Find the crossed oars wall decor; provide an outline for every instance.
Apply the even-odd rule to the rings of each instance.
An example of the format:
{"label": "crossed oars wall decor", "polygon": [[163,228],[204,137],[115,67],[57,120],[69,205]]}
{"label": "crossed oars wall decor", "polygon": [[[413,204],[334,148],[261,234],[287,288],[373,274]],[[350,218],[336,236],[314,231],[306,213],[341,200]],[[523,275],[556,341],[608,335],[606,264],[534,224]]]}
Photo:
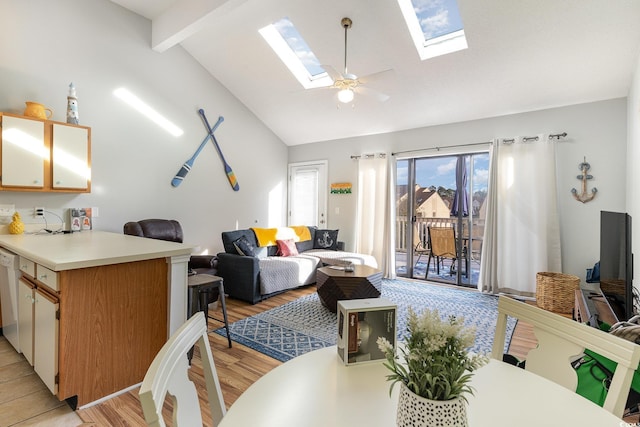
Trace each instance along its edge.
{"label": "crossed oars wall decor", "polygon": [[224,119],[221,115],[213,127],[210,126],[203,109],[199,109],[198,112],[203,120],[208,132],[207,136],[203,140],[196,151],[191,158],[186,161],[178,172],[171,181],[171,185],[175,187],[179,186],[185,178],[193,166],[196,159],[210,138],[222,162],[229,182],[234,191],[239,191],[239,186],[234,172],[230,166],[226,161],[215,137],[214,133],[217,128],[224,120]]}

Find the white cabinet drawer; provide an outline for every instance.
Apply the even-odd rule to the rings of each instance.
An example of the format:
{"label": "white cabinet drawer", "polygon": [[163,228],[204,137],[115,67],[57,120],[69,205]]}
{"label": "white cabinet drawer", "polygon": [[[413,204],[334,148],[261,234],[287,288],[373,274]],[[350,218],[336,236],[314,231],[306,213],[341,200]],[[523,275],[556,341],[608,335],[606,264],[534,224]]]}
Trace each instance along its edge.
{"label": "white cabinet drawer", "polygon": [[36,267],[37,274],[36,279],[46,285],[50,288],[55,291],[59,291],[58,284],[58,280],[57,273],[49,269],[38,264]]}
{"label": "white cabinet drawer", "polygon": [[19,263],[19,267],[21,271],[30,276],[35,278],[35,264],[34,262],[23,257],[20,257]]}

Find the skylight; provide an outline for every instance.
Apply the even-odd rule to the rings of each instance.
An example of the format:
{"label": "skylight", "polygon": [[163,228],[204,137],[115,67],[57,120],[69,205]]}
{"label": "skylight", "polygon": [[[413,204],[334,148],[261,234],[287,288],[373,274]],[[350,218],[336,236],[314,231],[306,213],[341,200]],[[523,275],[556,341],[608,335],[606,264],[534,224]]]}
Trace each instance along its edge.
{"label": "skylight", "polygon": [[331,85],[333,81],[322,67],[320,63],[289,18],[285,17],[259,30],[259,32],[291,72],[302,85],[306,89],[326,86]]}
{"label": "skylight", "polygon": [[397,0],[402,12],[415,45],[422,60],[466,49],[467,45],[462,22],[456,0]]}

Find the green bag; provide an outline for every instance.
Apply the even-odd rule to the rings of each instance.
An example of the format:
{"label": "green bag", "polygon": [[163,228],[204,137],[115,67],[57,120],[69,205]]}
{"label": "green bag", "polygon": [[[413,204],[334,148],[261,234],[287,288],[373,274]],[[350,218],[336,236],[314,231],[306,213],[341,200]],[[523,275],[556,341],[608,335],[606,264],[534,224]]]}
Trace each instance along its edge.
{"label": "green bag", "polygon": [[[604,404],[607,394],[617,363],[585,348],[584,356],[572,363],[578,377],[578,383],[576,393],[601,406]],[[637,369],[632,380],[631,388],[626,408],[637,406],[640,395],[640,374]]]}

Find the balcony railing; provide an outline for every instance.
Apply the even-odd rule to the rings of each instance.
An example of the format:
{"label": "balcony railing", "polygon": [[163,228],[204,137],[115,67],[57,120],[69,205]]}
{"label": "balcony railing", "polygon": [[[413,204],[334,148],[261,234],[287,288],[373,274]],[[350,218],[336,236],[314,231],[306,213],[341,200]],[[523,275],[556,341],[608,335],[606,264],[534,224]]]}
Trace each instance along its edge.
{"label": "balcony railing", "polygon": [[[427,242],[428,238],[428,227],[452,227],[457,228],[458,220],[457,218],[446,217],[448,218],[416,218],[413,238],[415,243],[409,246],[414,247],[418,241]],[[401,252],[406,251],[408,246],[406,240],[407,232],[407,228],[412,225],[411,221],[405,216],[397,216],[396,221],[396,251]],[[469,224],[471,221],[472,238],[483,237],[485,221],[477,217],[470,220],[467,218],[463,218],[463,231],[462,235],[468,235],[468,230]],[[460,234],[456,229],[456,233],[459,237]]]}

